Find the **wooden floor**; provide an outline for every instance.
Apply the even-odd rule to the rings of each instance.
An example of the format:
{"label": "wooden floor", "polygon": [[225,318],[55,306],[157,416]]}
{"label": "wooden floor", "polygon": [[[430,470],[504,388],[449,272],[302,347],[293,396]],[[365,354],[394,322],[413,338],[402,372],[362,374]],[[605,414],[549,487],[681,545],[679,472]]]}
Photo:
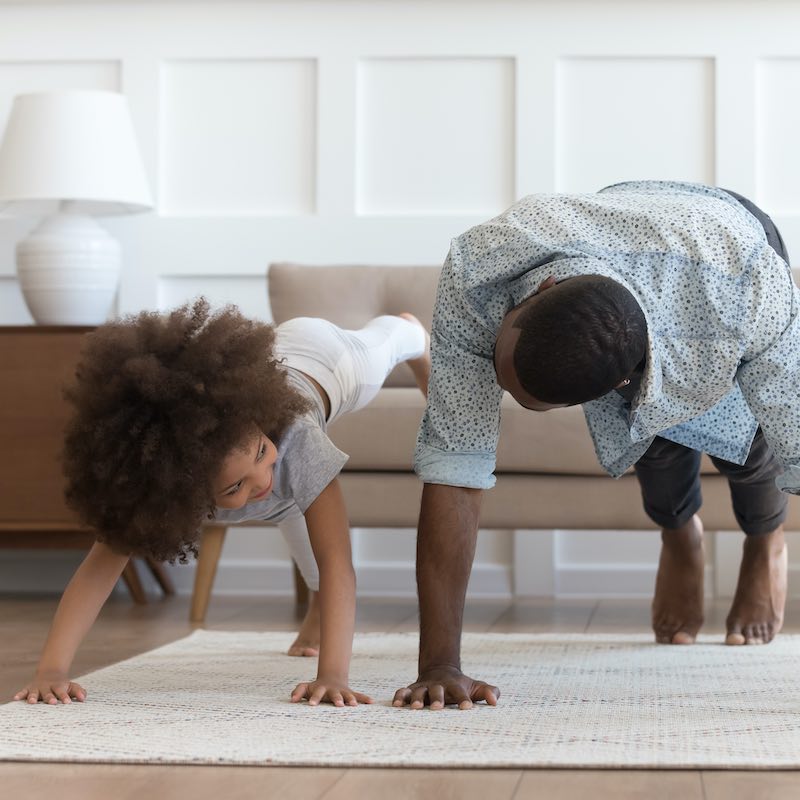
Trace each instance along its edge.
{"label": "wooden floor", "polygon": [[[349,800],[353,798],[463,800],[513,800],[590,798],[594,800],[640,798],[655,800],[678,797],[683,800],[797,799],[800,795],[800,772],[520,770],[449,770],[154,766],[0,763],[0,796],[12,800],[69,800],[132,799],[246,800],[254,798]],[[507,632],[649,632],[647,601],[540,601],[513,604],[481,603],[467,607],[465,630]],[[196,627],[188,622],[188,598],[169,598],[138,607],[119,599],[107,604],[77,658],[74,671],[76,675],[110,664],[185,636]],[[2,646],[0,650],[0,698],[9,698],[32,674],[57,598],[0,595]],[[297,624],[289,601],[214,597],[205,627],[217,630],[291,630]],[[360,600],[357,631],[415,631],[417,611],[411,603]],[[722,633],[727,604],[718,602],[708,609],[705,632]],[[788,609],[786,631],[800,633],[800,601],[793,601]]]}

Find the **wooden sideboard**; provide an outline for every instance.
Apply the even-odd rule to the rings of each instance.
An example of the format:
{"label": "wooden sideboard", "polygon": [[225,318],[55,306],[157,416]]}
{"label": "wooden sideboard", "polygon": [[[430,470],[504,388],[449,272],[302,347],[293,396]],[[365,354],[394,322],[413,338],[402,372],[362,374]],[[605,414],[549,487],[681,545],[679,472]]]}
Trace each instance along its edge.
{"label": "wooden sideboard", "polygon": [[[0,461],[0,548],[36,549],[43,548],[89,548],[95,538],[92,530],[80,524],[75,514],[67,508],[64,499],[65,481],[61,471],[60,456],[64,428],[70,410],[63,396],[63,386],[72,378],[84,337],[92,328],[59,326],[0,326],[0,442],[2,447]],[[146,603],[146,596],[133,560],[130,560],[123,576],[135,602]],[[145,560],[165,594],[174,593],[171,580],[161,564]]]}

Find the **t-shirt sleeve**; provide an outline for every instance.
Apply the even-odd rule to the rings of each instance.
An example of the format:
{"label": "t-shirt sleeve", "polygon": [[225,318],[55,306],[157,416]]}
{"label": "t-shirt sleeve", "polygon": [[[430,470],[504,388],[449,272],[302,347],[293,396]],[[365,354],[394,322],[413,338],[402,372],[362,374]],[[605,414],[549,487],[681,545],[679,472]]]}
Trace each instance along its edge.
{"label": "t-shirt sleeve", "polygon": [[492,357],[493,333],[465,300],[456,267],[460,255],[455,242],[444,265],[438,289],[432,328],[432,369],[426,410],[419,430],[413,468],[424,482],[484,489],[491,488],[495,483],[494,473],[500,423],[500,405],[503,393],[496,380]]}
{"label": "t-shirt sleeve", "polygon": [[301,418],[290,427],[279,444],[279,449],[282,453],[282,467],[286,488],[303,514],[313,502],[339,473],[348,459],[347,455],[336,447],[322,429],[312,421],[306,418]]}

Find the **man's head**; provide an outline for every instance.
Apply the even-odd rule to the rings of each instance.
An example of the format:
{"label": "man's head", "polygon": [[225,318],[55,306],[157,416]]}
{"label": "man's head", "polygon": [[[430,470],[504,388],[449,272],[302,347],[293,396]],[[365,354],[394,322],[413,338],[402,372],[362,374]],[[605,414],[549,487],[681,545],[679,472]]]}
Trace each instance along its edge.
{"label": "man's head", "polygon": [[551,278],[544,282],[537,293],[510,311],[498,332],[495,350],[495,367],[499,384],[508,391],[525,407],[539,411],[586,402],[597,398],[622,385],[645,356],[647,337],[646,319],[639,305],[631,293],[620,284],[602,276],[586,275],[568,279],[557,284]]}
{"label": "man's head", "polygon": [[[220,504],[218,494],[240,480],[247,485],[248,496],[236,496],[237,507],[264,489],[275,456],[274,445],[292,421],[309,405],[292,387],[275,358],[273,327],[245,318],[233,305],[211,314],[208,303],[202,299],[165,314],[145,312],[103,325],[87,337],[74,382],[66,394],[75,411],[66,431],[63,462],[67,481],[67,501],[104,541],[117,552],[149,555],[159,560],[182,559],[193,553],[200,523]],[[244,452],[249,460],[244,469],[224,472],[232,455]]]}

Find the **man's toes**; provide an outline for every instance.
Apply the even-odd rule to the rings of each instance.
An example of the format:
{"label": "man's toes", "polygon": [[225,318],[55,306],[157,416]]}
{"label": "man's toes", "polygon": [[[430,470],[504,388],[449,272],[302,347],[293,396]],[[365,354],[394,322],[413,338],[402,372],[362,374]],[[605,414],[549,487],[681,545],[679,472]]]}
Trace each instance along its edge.
{"label": "man's toes", "polygon": [[746,642],[746,638],[738,624],[729,624],[725,641],[726,645],[737,646],[744,645]]}

